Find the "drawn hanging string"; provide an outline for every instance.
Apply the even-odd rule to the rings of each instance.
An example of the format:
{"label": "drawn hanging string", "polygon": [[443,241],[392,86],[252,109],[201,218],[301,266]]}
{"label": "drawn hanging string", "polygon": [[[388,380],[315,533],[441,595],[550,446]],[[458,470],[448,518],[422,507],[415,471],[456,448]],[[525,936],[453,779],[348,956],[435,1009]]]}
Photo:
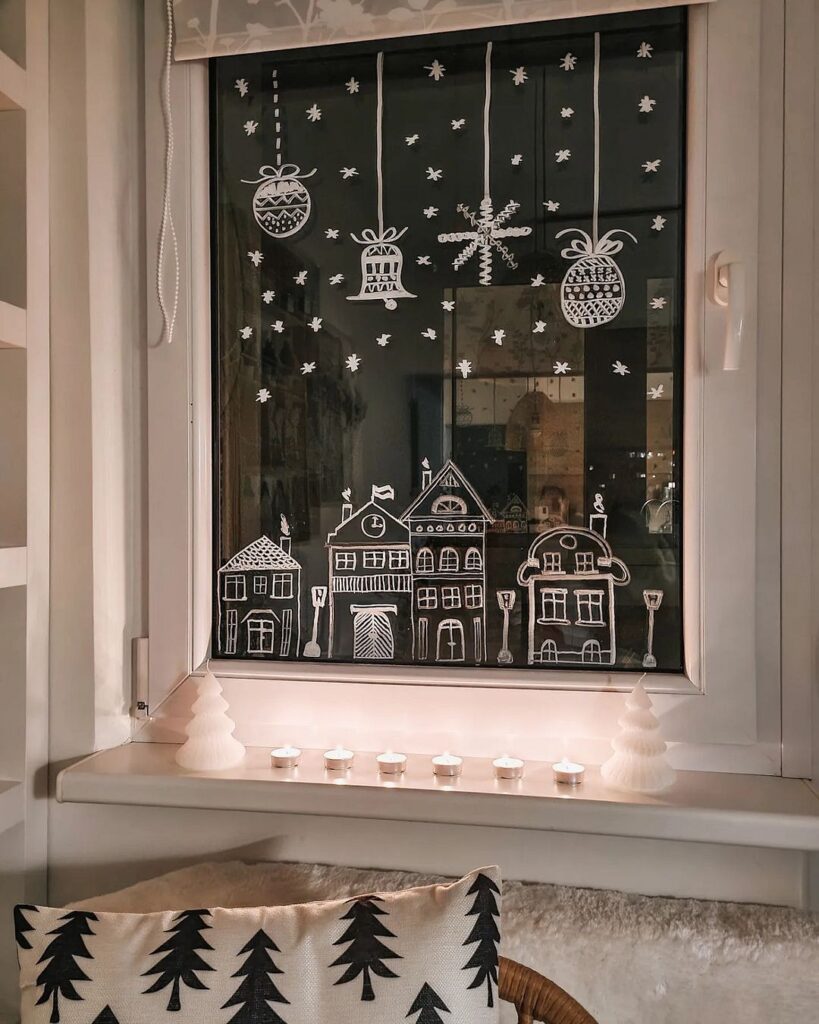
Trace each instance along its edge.
{"label": "drawn hanging string", "polygon": [[402,282],[403,255],[396,243],[408,229],[385,228],[384,217],[383,140],[383,81],[384,53],[378,52],[376,66],[377,99],[376,108],[376,169],[377,191],[377,232],[369,228],[363,229],[358,235],[351,233],[352,240],[365,247],[361,254],[361,286],[358,294],[347,296],[349,301],[382,300],[386,308],[393,311],[397,307],[397,299],[417,297],[405,289]]}
{"label": "drawn hanging string", "polygon": [[[163,331],[168,343],[172,343],[178,311],[180,286],[180,265],[177,236],[171,206],[171,194],[174,148],[174,134],[171,101],[171,74],[173,51],[173,0],[166,0],[166,10],[167,28],[165,57],[162,80],[162,110],[166,137],[162,211],[158,243],[156,282],[157,298],[163,320]],[[169,307],[165,297],[164,282],[165,254],[168,236],[171,240],[174,263],[174,289],[172,302]]]}
{"label": "drawn hanging string", "polygon": [[575,238],[561,250],[562,257],[573,262],[567,270],[561,285],[561,305],[564,317],[573,327],[584,328],[601,326],[613,320],[622,310],[625,299],[625,283],[622,273],[612,257],[623,249],[624,241],[613,237],[619,234],[625,235],[637,245],[637,240],[628,230],[616,228],[609,231],[601,238],[599,232],[600,176],[600,125],[600,75],[601,37],[599,32],[594,34],[593,119],[594,154],[592,236],[579,228],[567,228],[557,233],[556,238],[574,234]]}

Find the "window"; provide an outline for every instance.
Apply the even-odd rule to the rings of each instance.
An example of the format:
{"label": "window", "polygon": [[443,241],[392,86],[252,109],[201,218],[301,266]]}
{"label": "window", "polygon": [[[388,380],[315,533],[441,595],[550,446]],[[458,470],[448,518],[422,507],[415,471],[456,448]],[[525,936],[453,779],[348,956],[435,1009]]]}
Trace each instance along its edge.
{"label": "window", "polygon": [[595,557],[593,552],[582,551],[575,554],[576,573],[581,574],[593,573],[595,570]]}
{"label": "window", "polygon": [[441,550],[439,558],[439,567],[441,572],[457,572],[459,569],[459,556],[457,550],[451,547],[446,547]]}
{"label": "window", "polygon": [[434,571],[434,557],[430,548],[421,548],[418,552],[416,560],[416,568],[419,573],[429,573]]}
{"label": "window", "polygon": [[417,608],[426,610],[437,608],[438,601],[437,598],[437,591],[435,587],[420,587],[417,592]]}
{"label": "window", "polygon": [[442,606],[446,609],[455,609],[461,607],[461,593],[459,588],[455,586],[444,586],[442,589]]}
{"label": "window", "polygon": [[263,595],[267,593],[268,581],[267,576],[255,575],[253,579],[253,589],[254,595]]}
{"label": "window", "polygon": [[363,554],[363,567],[373,569],[384,568],[386,561],[386,553],[383,551],[365,551]]}
{"label": "window", "polygon": [[293,598],[293,577],[291,573],[274,573],[272,581],[272,596],[275,598]]}
{"label": "window", "polygon": [[447,494],[438,497],[433,501],[431,510],[433,515],[465,515],[467,511],[466,501],[456,496]]}
{"label": "window", "polygon": [[335,568],[343,570],[351,570],[356,568],[356,556],[355,552],[337,551],[335,554]]}
{"label": "window", "polygon": [[547,552],[542,555],[543,571],[545,573],[561,573],[561,554],[558,552]]}
{"label": "window", "polygon": [[480,608],[483,604],[483,589],[481,585],[475,584],[466,584],[464,592],[466,607],[470,609]]}
{"label": "window", "polygon": [[540,623],[557,623],[568,624],[566,611],[567,593],[566,589],[543,589],[540,594]]}
{"label": "window", "polygon": [[270,618],[251,618],[247,619],[247,654],[273,654],[275,649],[275,633],[274,620]]}
{"label": "window", "polygon": [[242,575],[226,575],[224,578],[224,587],[223,596],[226,601],[246,600],[246,578]]}
{"label": "window", "polygon": [[603,608],[604,592],[600,590],[593,591],[576,591],[577,613],[577,625],[604,625]]}
{"label": "window", "polygon": [[226,637],[225,648],[227,653],[235,654],[237,650],[238,628],[238,611],[234,608],[229,608],[226,612]]}
{"label": "window", "polygon": [[409,569],[410,565],[410,556],[409,551],[389,551],[389,565],[390,569]]}
{"label": "window", "polygon": [[481,571],[483,567],[483,561],[480,550],[476,548],[469,548],[466,553],[464,561],[464,569],[467,571]]}

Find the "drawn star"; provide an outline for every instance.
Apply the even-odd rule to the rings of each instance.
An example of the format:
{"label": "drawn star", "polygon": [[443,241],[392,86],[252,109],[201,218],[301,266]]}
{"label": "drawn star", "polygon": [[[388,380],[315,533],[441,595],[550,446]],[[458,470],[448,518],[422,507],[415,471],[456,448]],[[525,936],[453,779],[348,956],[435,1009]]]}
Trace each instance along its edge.
{"label": "drawn star", "polygon": [[417,265],[427,266],[431,266],[431,258],[427,255],[419,255],[416,259]]}
{"label": "drawn star", "polygon": [[543,204],[549,212],[556,212],[560,206],[560,201],[548,200],[543,203]]}
{"label": "drawn star", "polygon": [[430,206],[423,209],[424,216],[428,219],[431,219],[437,216],[439,209],[433,206]]}
{"label": "drawn star", "polygon": [[616,360],[612,365],[613,373],[624,377],[625,375],[630,374],[629,368],[623,363],[619,360]]}
{"label": "drawn star", "polygon": [[544,333],[547,326],[547,322],[541,320],[537,320],[534,324],[532,330],[533,333]]}
{"label": "drawn star", "polygon": [[460,118],[451,120],[451,127],[453,131],[461,130],[465,126],[466,120],[465,118]]}
{"label": "drawn star", "polygon": [[388,345],[392,335],[387,333],[383,333],[376,338],[377,344],[381,347],[385,347]]}
{"label": "drawn star", "polygon": [[655,387],[650,387],[647,393],[647,397],[652,400],[656,400],[662,397],[664,393],[664,384],[660,384]]}
{"label": "drawn star", "polygon": [[561,149],[555,152],[556,162],[558,163],[565,162],[569,160],[571,156],[571,149]]}
{"label": "drawn star", "polygon": [[344,281],[344,274],[340,273],[330,275],[329,280],[330,285],[338,285]]}
{"label": "drawn star", "polygon": [[564,119],[569,119],[573,116],[574,112],[573,108],[569,107],[561,107],[561,117]]}
{"label": "drawn star", "polygon": [[578,58],[569,52],[560,60],[560,67],[566,72],[574,71],[577,64]]}
{"label": "drawn star", "polygon": [[258,127],[258,122],[253,120],[249,120],[244,123],[243,127],[247,136],[249,136],[255,133]]}
{"label": "drawn star", "polygon": [[306,285],[306,283],[308,272],[307,270],[301,270],[298,274],[294,276],[294,280],[297,285],[302,286]]}
{"label": "drawn star", "polygon": [[642,168],[645,173],[657,173],[661,164],[661,159],[657,159],[653,160],[648,160],[642,164]]}
{"label": "drawn star", "polygon": [[511,200],[495,215],[491,197],[486,197],[481,201],[479,213],[474,213],[464,204],[458,204],[456,210],[472,225],[473,230],[438,234],[438,242],[467,242],[452,262],[453,268],[459,270],[477,253],[480,267],[479,280],[482,285],[491,285],[493,250],[498,252],[508,267],[516,269],[517,263],[512,253],[501,239],[528,236],[532,230],[530,226],[514,227],[506,224],[521,206],[518,202]]}
{"label": "drawn star", "polygon": [[525,83],[529,77],[524,66],[520,66],[510,70],[510,73],[513,77],[513,83],[515,86],[519,86]]}
{"label": "drawn star", "polygon": [[443,173],[442,169],[435,169],[429,166],[426,171],[426,175],[428,180],[432,181],[436,181],[441,180]]}
{"label": "drawn star", "polygon": [[455,300],[442,300],[441,303],[442,309],[447,312],[452,312],[455,308]]}
{"label": "drawn star", "polygon": [[349,94],[352,95],[359,92],[359,82],[352,76],[345,84],[346,89]]}
{"label": "drawn star", "polygon": [[430,65],[423,68],[429,72],[428,78],[429,77],[433,78],[437,83],[445,74],[446,68],[435,58]]}
{"label": "drawn star", "polygon": [[653,45],[647,42],[641,42],[641,43],[637,51],[637,58],[652,58]]}
{"label": "drawn star", "polygon": [[417,132],[415,134],[405,137],[405,141],[408,146],[412,146],[419,140],[420,136]]}
{"label": "drawn star", "polygon": [[663,309],[667,303],[667,299],[664,297],[659,297],[651,299],[650,303],[650,307],[656,310]]}
{"label": "drawn star", "polygon": [[656,215],[652,220],[651,229],[658,232],[662,231],[666,223],[666,218],[660,215]]}
{"label": "drawn star", "polygon": [[247,95],[249,86],[247,82],[244,78],[240,78],[235,81],[234,87],[239,93],[240,97],[243,97]]}
{"label": "drawn star", "polygon": [[323,319],[317,316],[313,316],[311,320],[306,325],[316,333],[321,329],[322,325]]}
{"label": "drawn star", "polygon": [[275,296],[275,291],[271,289],[266,289],[262,294],[262,299],[265,304],[270,304],[273,300]]}
{"label": "drawn star", "polygon": [[315,102],[311,107],[307,108],[306,113],[309,121],[313,123],[317,122],[321,120],[322,114],[321,110]]}
{"label": "drawn star", "polygon": [[656,105],[656,100],[645,94],[640,100],[638,105],[640,113],[651,113]]}
{"label": "drawn star", "polygon": [[270,325],[274,332],[279,333],[284,333],[284,322],[281,320],[277,320]]}
{"label": "drawn star", "polygon": [[258,249],[253,251],[249,251],[247,254],[251,261],[254,267],[259,267],[262,262],[264,258],[263,254]]}
{"label": "drawn star", "polygon": [[316,366],[316,362],[315,361],[311,362],[306,362],[301,365],[300,369],[301,375],[306,375],[310,374],[314,371]]}
{"label": "drawn star", "polygon": [[430,340],[436,340],[437,336],[437,331],[433,328],[428,328],[421,332],[422,336]]}
{"label": "drawn star", "polygon": [[346,366],[351,372],[355,373],[359,368],[362,362],[362,358],[357,355],[358,354],[352,353],[345,361]]}
{"label": "drawn star", "polygon": [[257,393],[256,402],[264,404],[271,399],[272,395],[268,388],[261,388]]}
{"label": "drawn star", "polygon": [[569,363],[561,361],[556,361],[553,367],[553,371],[555,375],[563,375],[567,373],[570,369]]}
{"label": "drawn star", "polygon": [[335,228],[327,228],[325,231],[325,238],[332,240],[337,240],[339,237],[339,229]]}
{"label": "drawn star", "polygon": [[523,159],[523,155],[518,153],[519,154],[514,154],[511,158],[511,164],[514,166],[521,166]]}
{"label": "drawn star", "polygon": [[472,364],[468,359],[463,359],[457,364],[456,368],[462,375],[465,380],[468,377],[472,370]]}
{"label": "drawn star", "polygon": [[342,167],[339,172],[344,180],[350,179],[353,177],[358,175],[357,169],[353,167]]}
{"label": "drawn star", "polygon": [[494,329],[492,335],[492,339],[496,345],[502,346],[506,334],[505,330],[501,329]]}
{"label": "drawn star", "polygon": [[531,287],[541,287],[546,283],[545,279],[541,273],[539,273],[531,279]]}
{"label": "drawn star", "polygon": [[253,328],[249,326],[245,326],[240,329],[240,334],[243,339],[248,339],[252,336],[253,332]]}

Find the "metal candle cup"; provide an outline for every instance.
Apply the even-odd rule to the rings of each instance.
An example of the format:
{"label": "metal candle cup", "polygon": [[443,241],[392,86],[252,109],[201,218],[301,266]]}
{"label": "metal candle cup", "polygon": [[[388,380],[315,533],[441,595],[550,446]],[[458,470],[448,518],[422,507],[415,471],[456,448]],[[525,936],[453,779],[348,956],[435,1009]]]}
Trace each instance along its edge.
{"label": "metal candle cup", "polygon": [[463,762],[461,758],[455,755],[447,754],[442,754],[432,758],[433,773],[437,776],[452,777],[458,776],[461,774]]}
{"label": "metal candle cup", "polygon": [[271,767],[280,768],[292,768],[297,767],[302,753],[299,748],[292,746],[282,746],[284,747],[275,748],[270,752]]}
{"label": "metal candle cup", "polygon": [[553,764],[554,781],[558,783],[570,785],[577,785],[582,783],[585,771],[585,767],[581,764],[569,761],[564,757],[560,762]]}
{"label": "metal candle cup", "polygon": [[351,769],[354,758],[354,752],[345,748],[337,748],[325,751],[324,756],[324,762],[325,768],[329,770],[340,771]]}
{"label": "metal candle cup", "polygon": [[378,755],[376,759],[380,774],[401,774],[406,770],[407,758],[405,754],[390,752],[389,751]]}
{"label": "metal candle cup", "polygon": [[516,780],[522,778],[524,770],[524,761],[521,759],[504,755],[498,758],[493,761],[493,766],[495,778],[501,780]]}

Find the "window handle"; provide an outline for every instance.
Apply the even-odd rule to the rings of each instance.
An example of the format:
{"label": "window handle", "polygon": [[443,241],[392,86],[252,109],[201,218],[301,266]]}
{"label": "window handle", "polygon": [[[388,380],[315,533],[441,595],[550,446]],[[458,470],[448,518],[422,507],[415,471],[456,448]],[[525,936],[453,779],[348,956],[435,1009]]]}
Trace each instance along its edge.
{"label": "window handle", "polygon": [[723,358],[723,370],[729,371],[739,370],[743,340],[746,297],[746,281],[745,264],[728,251],[722,251],[715,256],[712,262],[710,277],[709,296],[712,302],[726,309],[725,342]]}

